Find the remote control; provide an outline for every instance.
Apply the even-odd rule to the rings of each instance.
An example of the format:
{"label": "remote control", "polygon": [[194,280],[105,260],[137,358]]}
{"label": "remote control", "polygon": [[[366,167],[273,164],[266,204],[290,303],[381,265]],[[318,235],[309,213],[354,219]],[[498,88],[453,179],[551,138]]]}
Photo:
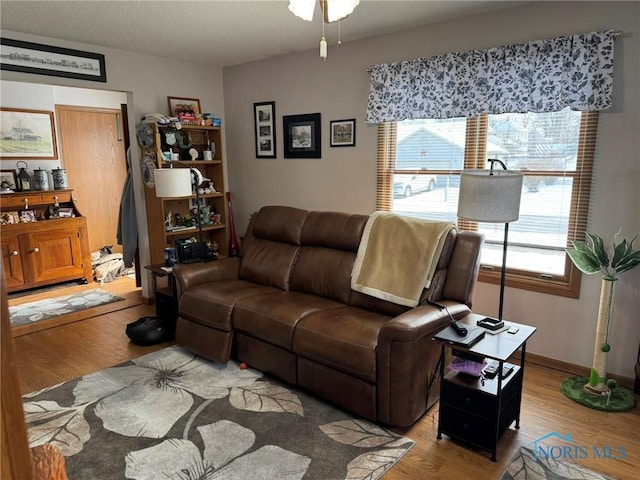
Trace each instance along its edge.
{"label": "remote control", "polygon": [[492,360],[485,366],[483,370],[483,374],[488,378],[493,378],[496,376],[499,366],[499,362],[495,360]]}
{"label": "remote control", "polygon": [[451,323],[451,327],[455,330],[458,335],[462,337],[466,336],[468,332],[466,328],[460,323],[458,321],[452,320]]}
{"label": "remote control", "polygon": [[[494,378],[497,374],[499,369],[499,361],[493,360],[486,365],[482,371],[485,377],[490,379]],[[505,363],[502,369],[502,378],[506,378],[513,370],[513,365]]]}

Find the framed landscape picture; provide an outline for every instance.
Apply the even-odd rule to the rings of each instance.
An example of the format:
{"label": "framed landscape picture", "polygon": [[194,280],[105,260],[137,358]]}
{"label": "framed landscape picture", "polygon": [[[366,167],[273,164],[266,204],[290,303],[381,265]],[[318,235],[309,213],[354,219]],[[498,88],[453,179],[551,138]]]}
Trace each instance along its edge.
{"label": "framed landscape picture", "polygon": [[48,111],[4,108],[0,108],[0,125],[2,129],[0,133],[0,158],[4,160],[19,159],[36,159],[53,160],[58,159],[53,111]]}
{"label": "framed landscape picture", "polygon": [[315,114],[292,115],[283,117],[284,153],[284,158],[321,158],[321,113],[313,113]]}
{"label": "framed landscape picture", "polygon": [[343,120],[330,121],[330,146],[333,147],[355,146],[356,123],[356,119],[347,119]]}
{"label": "framed landscape picture", "polygon": [[276,141],[275,118],[275,102],[271,101],[270,102],[254,103],[255,146],[257,158],[276,158]]}

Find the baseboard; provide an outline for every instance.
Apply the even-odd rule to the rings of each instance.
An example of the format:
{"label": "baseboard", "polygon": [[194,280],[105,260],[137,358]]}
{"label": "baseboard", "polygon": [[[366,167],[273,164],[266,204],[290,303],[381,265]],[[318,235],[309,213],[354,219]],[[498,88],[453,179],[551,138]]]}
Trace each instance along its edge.
{"label": "baseboard", "polygon": [[[570,374],[583,376],[588,378],[590,374],[590,367],[586,367],[559,360],[527,352],[526,357],[527,363],[533,364],[560,371]],[[615,379],[618,384],[627,388],[633,390],[635,379],[614,374],[607,373],[607,378]],[[517,351],[514,357],[519,358],[521,352]]]}

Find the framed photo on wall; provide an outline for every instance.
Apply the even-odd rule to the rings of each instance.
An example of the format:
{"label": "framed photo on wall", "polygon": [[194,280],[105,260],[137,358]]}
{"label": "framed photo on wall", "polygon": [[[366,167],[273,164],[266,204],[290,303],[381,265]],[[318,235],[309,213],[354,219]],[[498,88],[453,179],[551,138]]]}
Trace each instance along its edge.
{"label": "framed photo on wall", "polygon": [[275,101],[254,103],[255,145],[257,158],[276,158],[276,141],[275,118]]}
{"label": "framed photo on wall", "polygon": [[310,114],[283,116],[284,158],[321,158],[321,113]]}
{"label": "framed photo on wall", "polygon": [[2,38],[0,42],[2,61],[0,65],[0,69],[28,73],[102,82],[106,82],[105,56],[100,54],[34,43]]}
{"label": "framed photo on wall", "polygon": [[355,146],[356,136],[356,119],[345,119],[341,120],[330,121],[330,146],[333,147]]}
{"label": "framed photo on wall", "polygon": [[28,159],[54,160],[58,158],[53,112],[49,111],[6,108],[0,108],[0,124],[3,130],[0,136],[0,159],[6,160],[15,159],[21,160]]}

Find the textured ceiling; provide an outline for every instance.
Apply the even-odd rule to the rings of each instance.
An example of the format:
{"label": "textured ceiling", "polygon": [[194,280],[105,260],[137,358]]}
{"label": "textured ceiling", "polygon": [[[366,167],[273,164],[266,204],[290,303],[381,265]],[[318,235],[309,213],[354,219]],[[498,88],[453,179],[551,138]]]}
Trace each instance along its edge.
{"label": "textured ceiling", "polygon": [[[100,1],[94,0],[72,1],[38,1],[2,0],[0,4],[0,26],[3,32],[7,30],[88,44],[223,67],[235,65],[293,52],[317,48],[321,32],[318,6],[312,23],[296,18],[288,9],[288,0],[274,0],[144,1]],[[500,1],[361,0],[360,4],[349,18],[341,23],[343,45],[350,41],[392,32],[458,17],[507,7],[515,2]],[[331,45],[337,37],[337,24],[327,26],[327,38]]]}

